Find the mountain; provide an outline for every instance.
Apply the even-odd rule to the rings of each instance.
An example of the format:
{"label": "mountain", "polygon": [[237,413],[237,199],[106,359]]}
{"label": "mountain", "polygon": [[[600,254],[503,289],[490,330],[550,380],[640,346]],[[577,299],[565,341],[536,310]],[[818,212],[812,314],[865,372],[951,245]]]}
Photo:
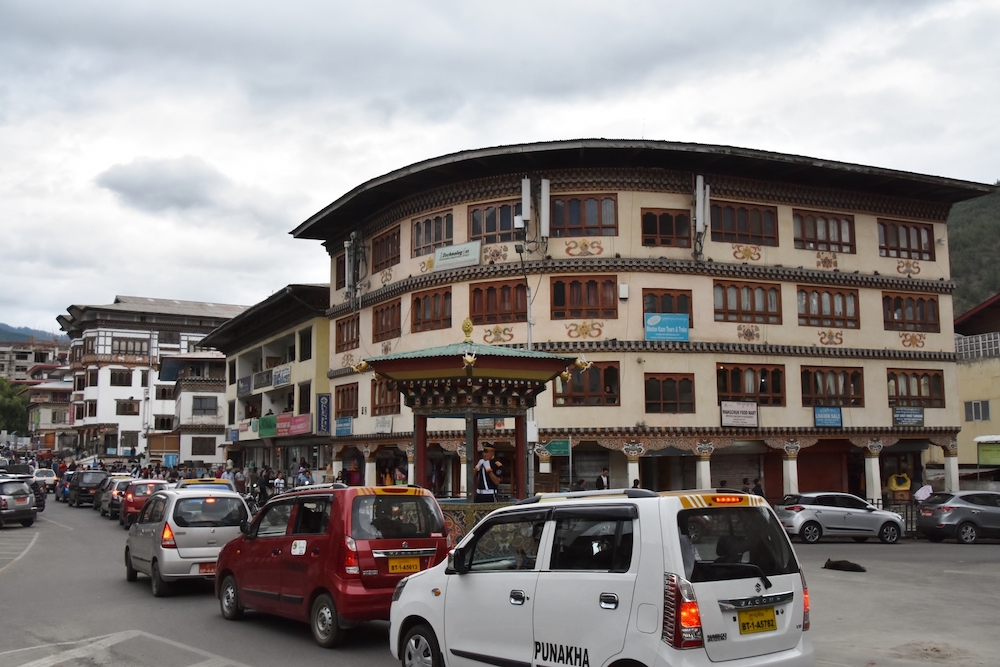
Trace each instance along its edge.
{"label": "mountain", "polygon": [[56,334],[26,327],[14,327],[0,322],[0,341],[7,342],[25,342],[33,337],[37,340],[44,341],[55,340],[63,342],[68,342],[68,337],[62,334]]}
{"label": "mountain", "polygon": [[1000,191],[954,205],[947,219],[952,279],[958,284],[954,296],[954,312],[958,316],[1000,291],[1000,201]]}

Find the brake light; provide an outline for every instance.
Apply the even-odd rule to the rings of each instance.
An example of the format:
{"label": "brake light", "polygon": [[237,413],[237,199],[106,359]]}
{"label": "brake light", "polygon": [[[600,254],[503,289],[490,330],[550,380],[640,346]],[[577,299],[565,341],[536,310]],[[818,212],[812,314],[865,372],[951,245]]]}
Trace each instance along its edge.
{"label": "brake light", "polygon": [[937,508],[936,507],[936,511],[939,511],[943,513],[949,512],[954,510],[958,508],[954,506],[941,506]]}
{"label": "brake light", "polygon": [[810,606],[808,589],[806,580],[801,569],[799,570],[803,593],[803,616],[802,627],[803,631],[810,629]]}
{"label": "brake light", "polygon": [[661,640],[675,648],[683,649],[703,647],[703,637],[700,616],[700,612],[693,587],[687,580],[673,573],[664,573],[664,610]]}
{"label": "brake light", "polygon": [[784,509],[787,511],[796,512],[804,511],[805,507],[801,505],[794,505],[790,506],[786,506]]}
{"label": "brake light", "polygon": [[176,543],[173,532],[168,523],[164,525],[161,537],[161,547],[166,548],[176,548]]}
{"label": "brake light", "polygon": [[717,495],[712,497],[713,503],[720,504],[738,504],[743,502],[743,497],[735,495]]}
{"label": "brake light", "polygon": [[127,502],[132,502],[134,499],[134,497],[132,493],[127,493],[129,494],[126,494],[125,498]]}
{"label": "brake light", "polygon": [[8,504],[6,499],[2,498],[0,498],[0,509],[4,510],[8,509]]}
{"label": "brake light", "polygon": [[360,570],[356,544],[355,540],[350,537],[346,537],[343,564],[345,575],[351,577],[356,577],[360,576]]}

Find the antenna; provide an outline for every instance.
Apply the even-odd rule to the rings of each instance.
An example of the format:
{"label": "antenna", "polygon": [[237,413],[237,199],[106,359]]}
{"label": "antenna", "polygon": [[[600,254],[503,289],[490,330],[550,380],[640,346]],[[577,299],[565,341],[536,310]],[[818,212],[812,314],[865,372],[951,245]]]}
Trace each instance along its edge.
{"label": "antenna", "polygon": [[540,211],[539,215],[540,219],[540,237],[547,238],[550,236],[550,179],[541,179],[540,203],[539,204]]}
{"label": "antenna", "polygon": [[529,178],[523,178],[521,182],[521,200],[522,204],[521,211],[521,216],[524,221],[530,221],[531,217],[531,182]]}

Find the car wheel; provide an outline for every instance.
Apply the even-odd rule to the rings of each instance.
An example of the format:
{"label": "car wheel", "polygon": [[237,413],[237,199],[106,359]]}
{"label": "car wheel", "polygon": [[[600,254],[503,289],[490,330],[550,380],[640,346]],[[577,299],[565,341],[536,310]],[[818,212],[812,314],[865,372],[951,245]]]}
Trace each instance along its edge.
{"label": "car wheel", "polygon": [[236,620],[242,617],[243,610],[240,605],[238,591],[235,579],[231,574],[225,578],[221,586],[219,599],[220,603],[221,613],[226,620]]}
{"label": "car wheel", "polygon": [[126,579],[129,582],[133,582],[137,581],[138,576],[138,572],[134,568],[131,561],[130,550],[126,548],[125,553]]}
{"label": "car wheel", "polygon": [[804,542],[810,544],[818,542],[822,536],[822,528],[817,522],[811,521],[803,525],[799,533],[800,539]]}
{"label": "car wheel", "polygon": [[970,522],[967,522],[960,525],[957,532],[957,538],[960,543],[967,544],[971,544],[975,543],[978,537],[978,531],[976,525]]}
{"label": "car wheel", "polygon": [[880,541],[885,544],[894,544],[898,542],[900,535],[899,527],[895,524],[887,521],[880,529],[878,535]]}
{"label": "car wheel", "polygon": [[23,527],[29,527],[33,525],[34,521],[34,519],[25,519],[20,522]]}
{"label": "car wheel", "polygon": [[310,625],[313,636],[318,645],[325,648],[330,648],[339,644],[343,638],[343,631],[338,624],[336,608],[332,599],[328,594],[322,594],[317,597],[312,606],[310,618]]}
{"label": "car wheel", "polygon": [[100,514],[103,518],[103,516],[108,516],[108,514],[102,507],[100,510]]}
{"label": "car wheel", "polygon": [[441,667],[441,660],[438,642],[431,628],[424,624],[420,624],[412,628],[406,635],[400,655],[401,667]]}
{"label": "car wheel", "polygon": [[151,565],[151,590],[154,597],[164,597],[168,595],[170,591],[170,586],[167,582],[163,580],[160,574],[158,563],[154,560]]}
{"label": "car wheel", "polygon": [[852,538],[855,542],[862,543],[867,541],[868,537],[866,536],[856,536]]}

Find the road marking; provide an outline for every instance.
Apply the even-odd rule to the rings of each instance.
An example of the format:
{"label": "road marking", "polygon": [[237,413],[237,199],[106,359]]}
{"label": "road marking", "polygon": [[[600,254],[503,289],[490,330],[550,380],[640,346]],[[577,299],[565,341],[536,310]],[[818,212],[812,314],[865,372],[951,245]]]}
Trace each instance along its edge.
{"label": "road marking", "polygon": [[23,652],[36,650],[44,648],[48,648],[62,646],[74,645],[105,638],[111,635],[102,635],[95,637],[89,637],[85,639],[63,642],[44,644],[9,650],[0,652],[0,656]]}
{"label": "road marking", "polygon": [[37,519],[43,521],[54,524],[69,530],[74,530],[74,528],[50,519],[46,518],[47,517],[38,516]]}
{"label": "road marking", "polygon": [[88,656],[126,640],[145,634],[136,630],[130,630],[109,635],[104,638],[79,648],[49,656],[27,663],[20,667],[53,667],[59,664]]}
{"label": "road marking", "polygon": [[144,638],[165,643],[174,647],[202,656],[205,660],[186,667],[251,667],[195,647],[139,630],[129,630],[120,632],[79,641],[40,645],[4,652],[0,652],[0,656],[20,652],[49,647],[70,645],[90,642],[83,646],[51,655],[25,664],[19,667],[55,667],[80,658],[85,658],[115,645],[134,638]]}
{"label": "road marking", "polygon": [[24,556],[31,548],[35,544],[40,534],[36,532],[30,543],[22,550],[20,554],[11,561],[2,567],[0,567],[0,573],[10,567]]}

